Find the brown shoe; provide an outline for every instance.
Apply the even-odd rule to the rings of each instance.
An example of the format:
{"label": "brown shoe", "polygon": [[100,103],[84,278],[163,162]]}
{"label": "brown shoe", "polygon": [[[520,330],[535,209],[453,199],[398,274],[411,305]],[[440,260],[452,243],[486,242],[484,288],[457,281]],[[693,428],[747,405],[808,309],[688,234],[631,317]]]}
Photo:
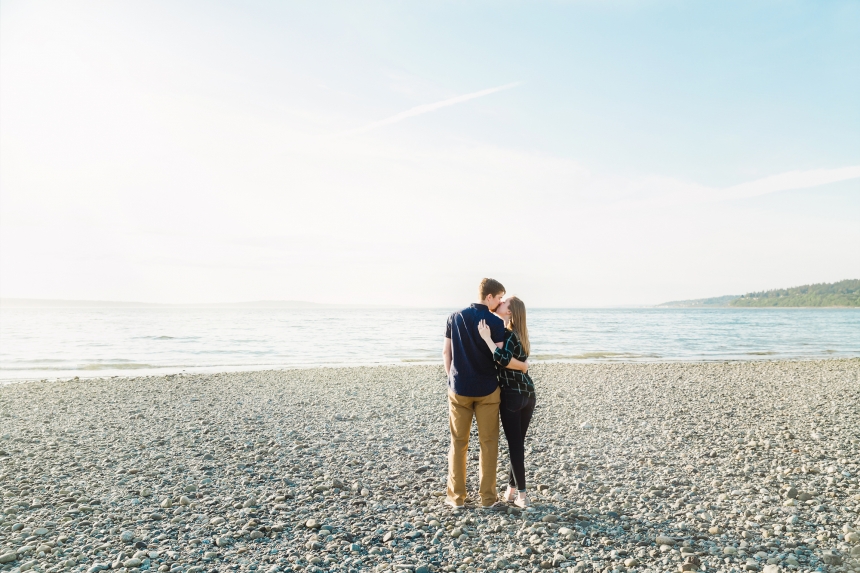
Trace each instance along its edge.
{"label": "brown shoe", "polygon": [[507,511],[507,505],[501,501],[497,501],[497,502],[487,506],[482,506],[482,511],[492,512],[496,512]]}

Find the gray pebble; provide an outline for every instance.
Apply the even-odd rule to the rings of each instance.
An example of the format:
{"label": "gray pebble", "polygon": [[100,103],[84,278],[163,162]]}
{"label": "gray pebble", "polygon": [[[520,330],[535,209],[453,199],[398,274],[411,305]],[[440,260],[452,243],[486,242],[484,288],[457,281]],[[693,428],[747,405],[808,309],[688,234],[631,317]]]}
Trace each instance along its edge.
{"label": "gray pebble", "polygon": [[[532,508],[487,514],[474,508],[477,460],[469,455],[469,506],[456,512],[443,505],[448,442],[444,378],[435,366],[299,370],[16,384],[0,387],[3,407],[17,416],[5,419],[0,485],[4,489],[0,561],[47,570],[91,571],[103,564],[188,573],[255,566],[257,571],[330,571],[340,562],[355,570],[445,571],[462,567],[530,571],[540,567],[583,573],[600,557],[600,567],[621,570],[757,570],[768,573],[829,567],[859,572],[858,511],[860,360],[675,364],[534,364],[539,406],[529,431],[526,459]],[[500,443],[499,486],[503,492],[507,453],[503,436]],[[34,403],[53,413],[48,419],[28,406]],[[87,561],[78,564],[77,553],[86,547]]]}

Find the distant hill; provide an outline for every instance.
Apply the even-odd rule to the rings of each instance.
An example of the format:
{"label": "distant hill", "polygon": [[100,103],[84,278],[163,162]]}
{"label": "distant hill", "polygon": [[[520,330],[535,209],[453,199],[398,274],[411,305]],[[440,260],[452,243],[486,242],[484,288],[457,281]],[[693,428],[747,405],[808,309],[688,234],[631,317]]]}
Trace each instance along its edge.
{"label": "distant hill", "polygon": [[335,309],[358,308],[378,308],[371,305],[342,305],[317,303],[302,301],[256,301],[233,303],[170,304],[114,301],[60,300],[48,299],[2,298],[0,302],[0,307],[13,308],[218,308],[241,309]]}
{"label": "distant hill", "polygon": [[739,295],[727,295],[725,296],[709,298],[674,301],[669,302],[658,305],[658,307],[689,308],[727,307],[734,300],[739,298]]}
{"label": "distant hill", "polygon": [[737,298],[730,302],[730,306],[739,307],[860,307],[860,280],[846,280],[831,284],[825,283],[807,285],[785,289],[778,289],[766,291],[749,293]]}
{"label": "distant hill", "polygon": [[15,298],[0,298],[0,307],[15,308],[155,308],[165,306],[157,303],[130,302],[124,301],[105,301],[83,300],[43,299]]}
{"label": "distant hill", "polygon": [[860,280],[845,280],[835,283],[824,283],[749,293],[742,295],[729,295],[718,297],[667,302],[657,306],[671,308],[706,308],[729,307],[860,307]]}

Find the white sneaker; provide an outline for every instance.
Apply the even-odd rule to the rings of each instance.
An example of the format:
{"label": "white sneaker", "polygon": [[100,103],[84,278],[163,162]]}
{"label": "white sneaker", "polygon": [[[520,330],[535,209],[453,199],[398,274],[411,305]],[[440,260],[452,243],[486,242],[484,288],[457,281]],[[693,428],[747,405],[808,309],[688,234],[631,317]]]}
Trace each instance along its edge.
{"label": "white sneaker", "polygon": [[506,503],[512,503],[516,499],[517,493],[516,489],[509,486],[503,498]]}
{"label": "white sneaker", "polygon": [[516,506],[524,509],[530,507],[530,503],[527,493],[519,493],[517,499],[513,502]]}

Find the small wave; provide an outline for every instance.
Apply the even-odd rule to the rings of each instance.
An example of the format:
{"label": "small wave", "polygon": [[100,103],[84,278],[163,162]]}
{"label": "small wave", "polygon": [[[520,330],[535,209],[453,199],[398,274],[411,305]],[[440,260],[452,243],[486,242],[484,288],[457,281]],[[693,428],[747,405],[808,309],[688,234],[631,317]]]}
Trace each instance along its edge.
{"label": "small wave", "polygon": [[23,361],[14,365],[7,363],[0,364],[0,370],[5,371],[27,370],[62,371],[85,370],[124,369],[149,368],[156,368],[153,365],[136,363],[131,360],[115,358],[106,360],[90,359],[94,361],[82,364],[69,360],[41,359],[30,361]]}
{"label": "small wave", "polygon": [[763,356],[775,355],[779,353],[776,352],[770,351],[751,351],[746,353],[744,353],[748,355]]}
{"label": "small wave", "polygon": [[123,362],[121,363],[94,363],[82,365],[76,368],[77,369],[86,371],[103,370],[128,370],[152,368],[158,368],[158,366],[148,364]]}
{"label": "small wave", "polygon": [[51,372],[54,371],[70,372],[79,370],[84,371],[115,370],[128,370],[152,368],[170,368],[173,366],[159,366],[137,363],[124,362],[120,363],[93,363],[81,365],[77,364],[66,364],[62,366],[49,366],[42,364],[31,364],[24,367],[12,367],[4,366],[0,367],[0,371],[16,372],[39,371]]}
{"label": "small wave", "polygon": [[54,363],[59,364],[67,364],[69,360],[63,359],[51,359],[41,358],[36,361],[28,360],[3,360],[0,366],[0,370],[9,369],[14,370],[19,368],[11,367],[11,368],[7,365],[16,364],[27,365],[28,369],[30,364],[50,364]]}
{"label": "small wave", "polygon": [[536,360],[584,360],[607,359],[624,359],[647,358],[656,358],[660,356],[652,354],[647,355],[633,353],[603,352],[586,352],[579,354],[541,354],[533,355],[532,358]]}
{"label": "small wave", "polygon": [[157,336],[153,335],[144,335],[142,336],[138,336],[132,337],[132,339],[139,340],[198,340],[201,338],[199,336],[177,337],[165,335],[161,335]]}

